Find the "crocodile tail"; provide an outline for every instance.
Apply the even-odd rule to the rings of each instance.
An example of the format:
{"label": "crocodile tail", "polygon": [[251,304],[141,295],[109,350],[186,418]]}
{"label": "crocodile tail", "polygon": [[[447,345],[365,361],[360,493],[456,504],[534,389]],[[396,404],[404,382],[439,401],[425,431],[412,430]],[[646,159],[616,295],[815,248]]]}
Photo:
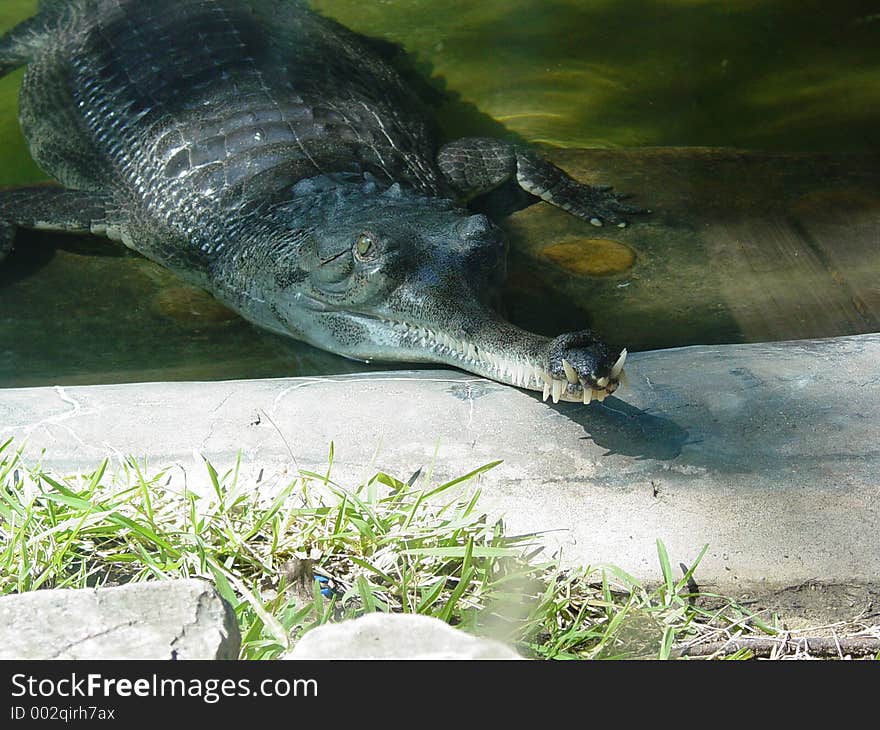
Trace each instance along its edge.
{"label": "crocodile tail", "polygon": [[59,25],[69,14],[73,5],[77,4],[78,0],[41,0],[38,6],[37,14],[17,25],[0,38],[0,78],[29,62],[37,50],[52,37]]}

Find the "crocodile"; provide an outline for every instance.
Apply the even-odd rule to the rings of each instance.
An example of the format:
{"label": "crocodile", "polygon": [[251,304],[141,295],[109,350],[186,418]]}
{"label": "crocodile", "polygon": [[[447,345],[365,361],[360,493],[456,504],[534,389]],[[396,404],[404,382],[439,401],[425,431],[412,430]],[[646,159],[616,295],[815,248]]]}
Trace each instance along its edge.
{"label": "crocodile", "polygon": [[253,324],[352,359],[444,364],[563,401],[603,401],[622,382],[626,350],[611,347],[589,328],[548,338],[514,326],[493,305],[504,279],[507,245],[498,225],[467,207],[475,197],[511,184],[594,225],[626,226],[625,216],[641,212],[609,187],[581,184],[527,146],[492,138],[440,139],[428,104],[376,44],[293,0],[42,0],[35,14],[0,38],[0,76],[25,65],[19,100],[19,124],[34,161],[59,184],[0,191],[0,258],[12,251],[17,228],[93,233],[120,242],[210,293]]}

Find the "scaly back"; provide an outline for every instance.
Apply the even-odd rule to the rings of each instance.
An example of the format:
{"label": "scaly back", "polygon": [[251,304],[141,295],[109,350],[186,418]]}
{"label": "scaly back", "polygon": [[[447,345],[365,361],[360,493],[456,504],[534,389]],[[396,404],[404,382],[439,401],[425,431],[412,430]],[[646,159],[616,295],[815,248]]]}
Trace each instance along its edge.
{"label": "scaly back", "polygon": [[393,69],[356,36],[337,24],[312,13],[300,2],[285,0],[54,0],[36,17],[6,36],[6,66],[15,55],[29,66],[21,95],[21,124],[34,157],[44,169],[68,187],[105,190],[109,187],[146,217],[158,216],[169,226],[191,230],[195,221],[216,220],[218,207],[232,211],[245,202],[271,196],[295,181],[321,173],[370,172],[382,181],[397,181],[427,193],[436,193],[440,185],[432,159],[436,146],[426,113]]}

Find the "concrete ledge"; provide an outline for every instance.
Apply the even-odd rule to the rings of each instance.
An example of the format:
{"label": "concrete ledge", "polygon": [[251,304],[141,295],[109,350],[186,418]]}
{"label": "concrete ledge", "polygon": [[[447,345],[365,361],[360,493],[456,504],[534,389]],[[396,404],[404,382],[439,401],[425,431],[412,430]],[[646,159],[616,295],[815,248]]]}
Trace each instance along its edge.
{"label": "concrete ledge", "polygon": [[700,584],[724,587],[783,586],[814,580],[829,582],[880,582],[880,542],[877,538],[880,481],[880,334],[826,340],[687,348],[634,354],[627,366],[631,387],[600,405],[548,404],[535,395],[454,371],[403,372],[270,380],[0,390],[0,435],[28,441],[25,455],[59,471],[91,469],[106,455],[146,455],[153,468],[178,463],[192,478],[205,472],[192,450],[205,454],[218,466],[231,464],[240,448],[244,471],[282,474],[296,460],[301,468],[325,467],[329,442],[334,441],[336,479],[363,478],[379,467],[404,478],[430,461],[439,440],[436,478],[458,476],[493,459],[505,462],[482,477],[483,506],[505,516],[512,532],[548,530],[545,540],[552,549],[562,548],[565,564],[613,563],[642,579],[658,578],[655,539],[663,539],[674,563],[692,561],[704,543],[711,545],[697,575]]}

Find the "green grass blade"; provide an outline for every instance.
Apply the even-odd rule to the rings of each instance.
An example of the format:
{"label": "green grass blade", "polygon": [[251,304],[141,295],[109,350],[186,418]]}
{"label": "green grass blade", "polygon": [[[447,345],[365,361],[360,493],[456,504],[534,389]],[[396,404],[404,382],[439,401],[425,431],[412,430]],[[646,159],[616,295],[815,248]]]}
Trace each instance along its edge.
{"label": "green grass blade", "polygon": [[420,614],[431,615],[431,610],[446,586],[446,578],[439,578],[434,586],[423,596],[416,609],[416,613]]}
{"label": "green grass blade", "polygon": [[684,574],[682,578],[675,584],[675,592],[677,593],[687,586],[693,575],[706,553],[709,547],[709,544],[704,544],[696,559]]}
{"label": "green grass blade", "polygon": [[669,659],[675,635],[675,629],[670,626],[665,628],[662,638],[658,658],[662,660],[665,660]]}
{"label": "green grass blade", "polygon": [[666,592],[665,593],[665,601],[667,605],[671,602],[674,595],[676,595],[674,577],[666,549],[664,543],[658,538],[656,541],[657,550]]}
{"label": "green grass blade", "polygon": [[356,588],[363,604],[363,609],[365,613],[372,613],[376,611],[376,601],[372,591],[369,586],[366,580],[363,576],[359,575],[356,579]]}

